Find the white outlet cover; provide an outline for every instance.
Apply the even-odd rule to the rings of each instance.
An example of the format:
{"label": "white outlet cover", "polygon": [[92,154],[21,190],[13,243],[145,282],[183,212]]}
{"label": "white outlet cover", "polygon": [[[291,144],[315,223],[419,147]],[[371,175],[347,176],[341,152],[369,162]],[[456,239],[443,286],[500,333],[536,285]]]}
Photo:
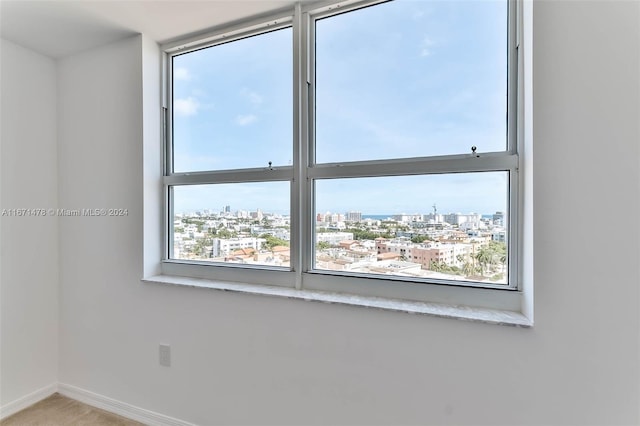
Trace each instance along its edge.
{"label": "white outlet cover", "polygon": [[160,344],[159,347],[159,361],[161,366],[165,366],[168,367],[171,365],[171,361],[170,346],[168,345]]}

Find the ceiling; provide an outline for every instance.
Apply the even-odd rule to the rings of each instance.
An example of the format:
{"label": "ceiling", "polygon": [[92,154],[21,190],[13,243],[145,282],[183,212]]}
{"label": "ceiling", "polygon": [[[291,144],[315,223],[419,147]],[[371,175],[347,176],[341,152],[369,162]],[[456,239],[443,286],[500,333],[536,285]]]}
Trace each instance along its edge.
{"label": "ceiling", "polygon": [[60,58],[115,41],[139,33],[145,34],[157,42],[162,43],[226,23],[292,6],[295,1],[283,0],[170,0],[166,1],[140,0],[135,1],[101,0],[96,1],[86,0],[0,0],[0,36],[5,39],[51,57]]}

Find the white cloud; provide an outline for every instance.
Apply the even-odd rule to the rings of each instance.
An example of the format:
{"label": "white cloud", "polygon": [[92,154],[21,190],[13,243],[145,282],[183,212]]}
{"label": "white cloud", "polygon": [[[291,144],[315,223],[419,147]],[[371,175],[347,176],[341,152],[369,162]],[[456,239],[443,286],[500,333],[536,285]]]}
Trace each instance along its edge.
{"label": "white cloud", "polygon": [[193,97],[189,97],[185,99],[176,99],[173,104],[174,112],[179,115],[186,116],[196,115],[200,106],[199,102]]}
{"label": "white cloud", "polygon": [[177,67],[173,69],[173,78],[177,80],[189,81],[191,79],[191,75],[188,69],[180,67]]}
{"label": "white cloud", "polygon": [[235,120],[235,123],[240,126],[245,126],[250,124],[254,122],[258,118],[254,115],[251,114],[247,115],[238,115]]}
{"label": "white cloud", "polygon": [[436,43],[428,37],[425,37],[422,42],[422,44],[420,56],[425,57],[430,56],[432,52],[431,47],[435,45]]}
{"label": "white cloud", "polygon": [[255,105],[259,105],[263,102],[263,98],[259,93],[252,91],[247,88],[243,88],[241,91],[241,95],[247,99],[251,104]]}

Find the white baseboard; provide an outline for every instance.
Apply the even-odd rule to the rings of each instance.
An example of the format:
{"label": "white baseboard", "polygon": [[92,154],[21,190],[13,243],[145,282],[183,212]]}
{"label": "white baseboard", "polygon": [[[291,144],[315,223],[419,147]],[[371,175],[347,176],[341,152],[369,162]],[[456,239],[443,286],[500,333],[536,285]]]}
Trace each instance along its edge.
{"label": "white baseboard", "polygon": [[10,416],[50,396],[58,391],[58,383],[54,383],[35,391],[16,400],[6,404],[0,408],[0,420]]}
{"label": "white baseboard", "polygon": [[196,426],[190,423],[157,413],[141,408],[104,396],[67,384],[58,383],[57,390],[60,394],[92,406],[98,408],[117,414],[130,419],[138,421],[150,426]]}

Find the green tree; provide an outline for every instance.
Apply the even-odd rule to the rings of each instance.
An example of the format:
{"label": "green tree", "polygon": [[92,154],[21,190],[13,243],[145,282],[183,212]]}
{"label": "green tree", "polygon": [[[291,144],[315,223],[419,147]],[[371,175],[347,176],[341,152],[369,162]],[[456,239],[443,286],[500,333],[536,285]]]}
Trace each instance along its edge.
{"label": "green tree", "polygon": [[428,241],[432,241],[433,240],[429,237],[424,235],[416,235],[411,238],[411,241],[418,244],[428,240]]}
{"label": "green tree", "polygon": [[491,251],[488,247],[482,247],[475,256],[475,257],[478,262],[481,274],[484,275],[486,270],[487,270],[489,265],[491,264],[493,255]]}
{"label": "green tree", "polygon": [[231,230],[224,228],[222,228],[217,230],[216,235],[218,238],[225,239],[235,238],[237,236],[237,232],[233,231],[229,231]]}
{"label": "green tree", "polygon": [[476,274],[478,271],[477,267],[470,262],[464,262],[461,271],[463,275],[468,277]]}
{"label": "green tree", "polygon": [[200,257],[209,257],[210,253],[209,247],[212,245],[212,236],[208,235],[203,238],[197,240],[193,250],[194,254]]}
{"label": "green tree", "polygon": [[327,249],[332,247],[330,243],[323,241],[321,241],[316,244],[316,250],[322,250]]}
{"label": "green tree", "polygon": [[355,228],[347,228],[346,231],[347,232],[353,233],[355,241],[356,240],[372,240],[378,237],[379,236],[375,233],[371,231]]}
{"label": "green tree", "polygon": [[443,262],[432,260],[431,259],[429,266],[429,270],[436,272],[444,272],[444,270],[446,267],[446,266]]}
{"label": "green tree", "polygon": [[493,267],[500,264],[503,269],[506,267],[507,257],[507,250],[505,242],[492,241],[480,248],[475,257],[479,264],[482,275],[496,269]]}
{"label": "green tree", "polygon": [[262,245],[263,248],[267,250],[271,250],[276,246],[289,246],[289,241],[284,240],[276,237],[269,234],[263,234],[259,237],[265,239],[265,241]]}

